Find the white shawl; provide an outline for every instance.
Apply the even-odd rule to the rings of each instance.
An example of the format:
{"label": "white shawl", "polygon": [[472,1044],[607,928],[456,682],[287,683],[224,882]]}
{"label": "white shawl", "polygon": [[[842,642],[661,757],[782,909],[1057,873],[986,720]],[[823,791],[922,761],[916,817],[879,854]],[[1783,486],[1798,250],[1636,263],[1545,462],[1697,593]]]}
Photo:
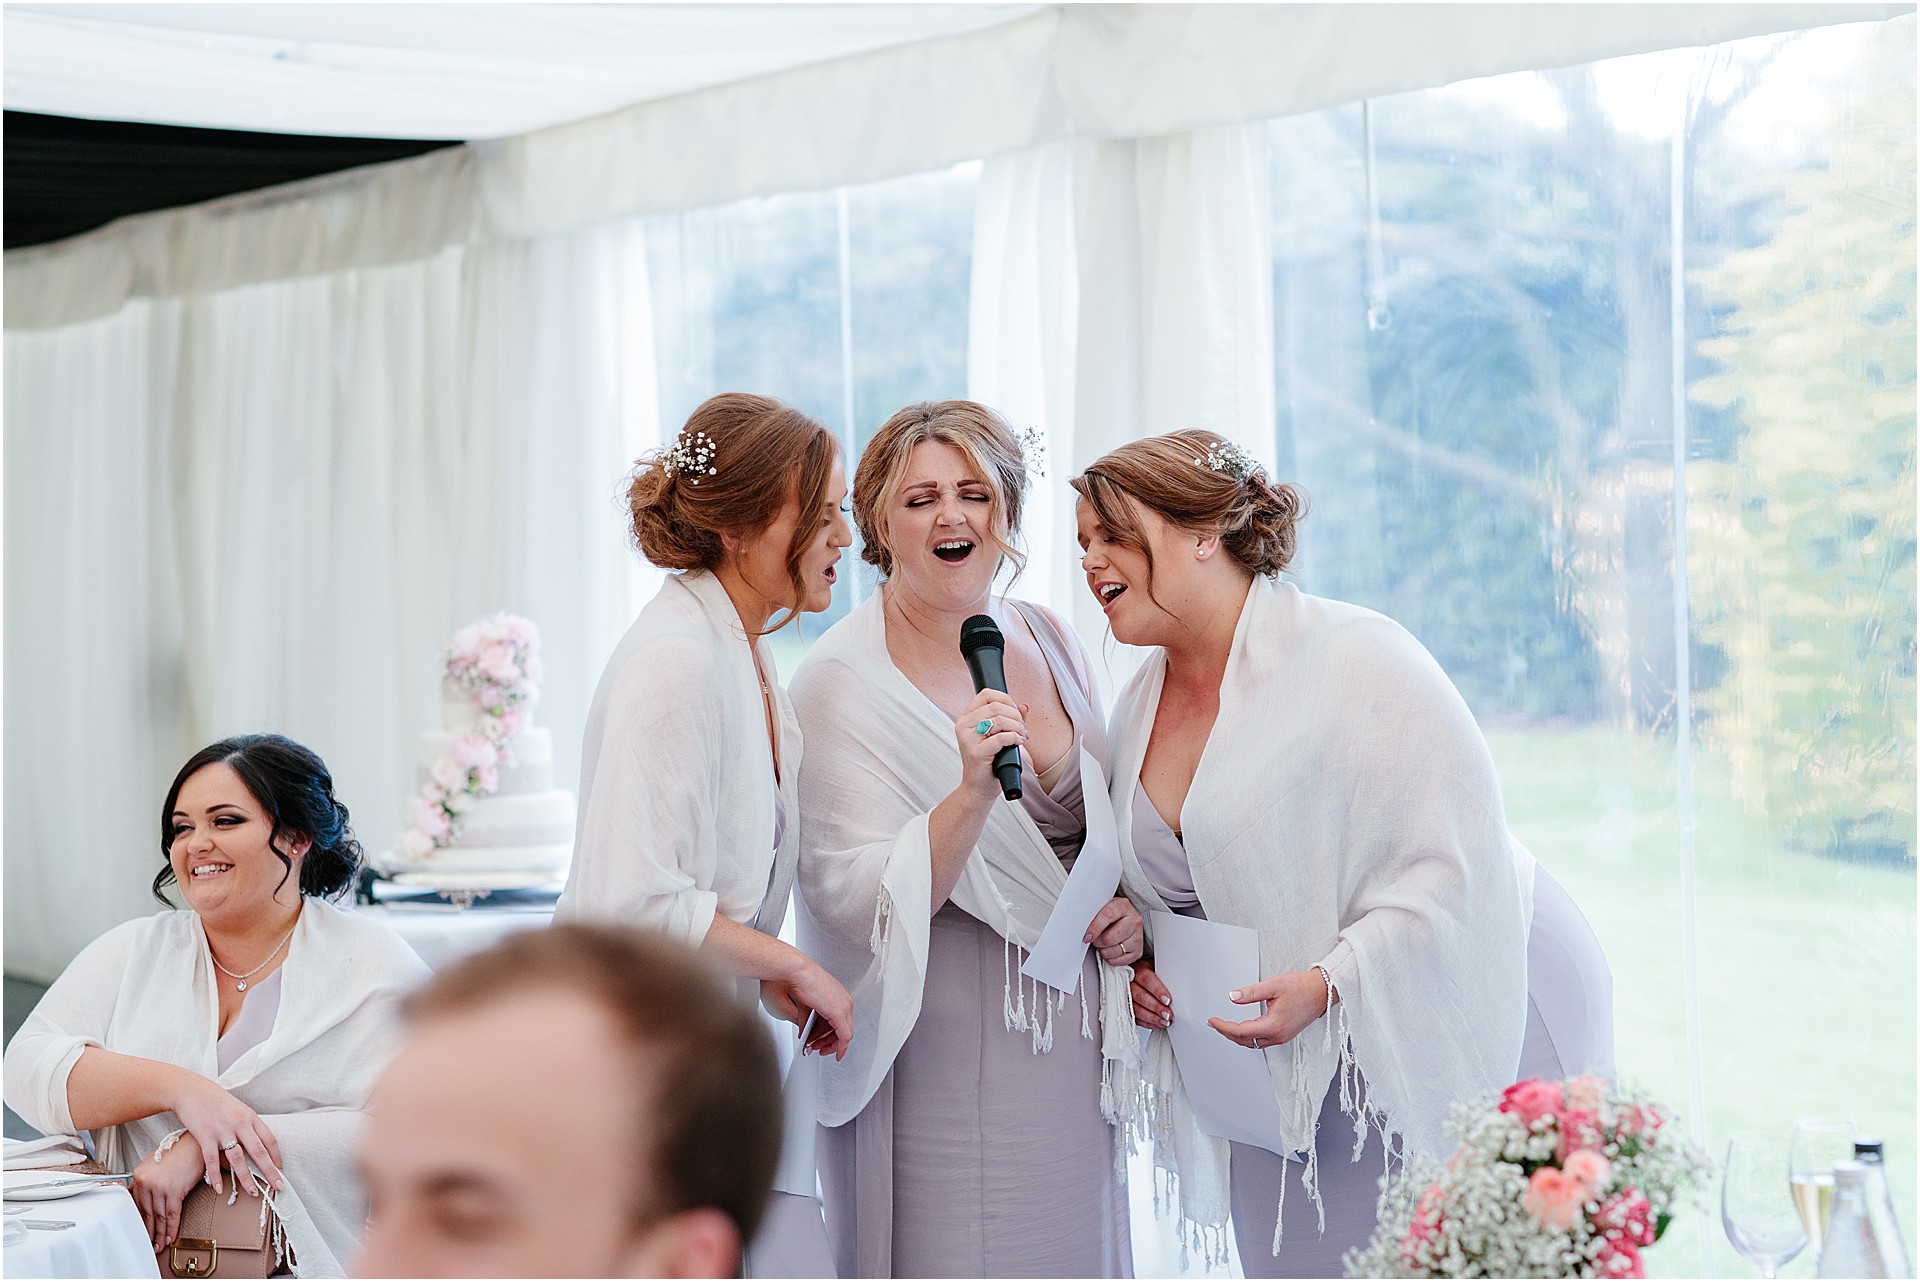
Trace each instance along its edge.
{"label": "white shawl", "polygon": [[[1452,1104],[1509,1083],[1524,1034],[1532,860],[1509,841],[1492,757],[1465,703],[1430,654],[1398,624],[1363,608],[1304,594],[1292,585],[1256,577],[1239,618],[1220,691],[1219,711],[1179,818],[1196,891],[1210,919],[1253,929],[1259,933],[1262,976],[1326,966],[1341,996],[1334,1018],[1265,1053],[1288,1144],[1305,1155],[1304,1181],[1318,1201],[1314,1137],[1325,1094],[1339,1069],[1341,1105],[1365,1136],[1369,1123],[1414,1151],[1444,1157],[1443,1128]],[[1156,1031],[1146,1043],[1144,1111],[1134,1119],[1155,1134],[1159,1164],[1180,1177],[1182,1210],[1189,1227],[1225,1224],[1227,1145],[1194,1129],[1165,1034]],[[1166,654],[1156,650],[1121,693],[1110,725],[1115,811],[1128,817],[1165,677]],[[1124,888],[1143,911],[1166,908],[1141,871],[1128,822],[1120,825]],[[1355,1068],[1367,1086],[1364,1111],[1353,1092]]]}
{"label": "white shawl", "polygon": [[[368,1093],[396,1046],[398,998],[429,970],[399,936],[380,924],[309,897],[296,925],[282,969],[280,1001],[269,1038],[241,1055],[224,1073],[217,1072],[218,992],[203,928],[196,913],[178,909],[121,924],[89,945],[56,980],[5,1051],[5,1099],[28,1123],[49,1134],[74,1132],[66,1088],[70,1072],[87,1045],[182,1066],[215,1081],[257,1112],[279,1142],[289,1189],[273,1198],[302,1277],[339,1277],[364,1228],[367,1201],[354,1165]],[[94,1132],[101,1160],[112,1170],[131,1170],[180,1125],[171,1111]]]}
{"label": "white shawl", "polygon": [[[607,663],[592,700],[584,739],[575,852],[555,919],[613,921],[656,929],[698,947],[717,913],[774,935],[781,929],[798,853],[798,781],[802,742],[791,702],[776,681],[772,691],[778,714],[782,793],[790,820],[775,853],[775,786],[760,685],[737,611],[719,581],[706,571],[672,575],[637,617]],[[754,644],[769,677],[777,671],[764,637]]]}
{"label": "white shawl", "polygon": [[[844,1060],[820,1063],[819,1121],[837,1127],[856,1116],[876,1092],[920,1014],[931,929],[930,812],[957,786],[961,762],[950,719],[896,668],[887,650],[882,598],[878,592],[816,642],[791,684],[794,706],[810,747],[800,776],[802,946],[854,993],[857,1034]],[[950,899],[1008,941],[1003,1012],[1008,1028],[1032,1033],[1035,1053],[1051,1049],[1053,1012],[1065,1008],[1066,995],[1018,976],[1018,967],[1039,936],[1068,876],[1059,858],[1019,803],[996,803]],[[1110,1121],[1115,1117],[1113,1070],[1134,1061],[1128,968],[1114,969],[1101,961],[1098,999],[1103,1059],[1102,1107]],[[1095,1035],[1083,990],[1081,1034]],[[1090,778],[1083,789],[1096,796],[1100,780]],[[1118,1090],[1130,1094],[1131,1077]]]}

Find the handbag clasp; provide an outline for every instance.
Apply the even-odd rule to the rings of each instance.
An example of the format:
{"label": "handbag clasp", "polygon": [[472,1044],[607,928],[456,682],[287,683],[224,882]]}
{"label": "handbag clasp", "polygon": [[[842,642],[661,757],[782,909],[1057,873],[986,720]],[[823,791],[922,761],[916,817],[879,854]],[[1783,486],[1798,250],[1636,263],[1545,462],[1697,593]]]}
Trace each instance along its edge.
{"label": "handbag clasp", "polygon": [[[174,1243],[169,1255],[169,1267],[175,1277],[211,1277],[217,1268],[218,1256],[218,1242],[212,1239],[180,1238]],[[183,1247],[192,1252],[183,1264],[178,1253]],[[206,1253],[204,1261],[198,1253]]]}

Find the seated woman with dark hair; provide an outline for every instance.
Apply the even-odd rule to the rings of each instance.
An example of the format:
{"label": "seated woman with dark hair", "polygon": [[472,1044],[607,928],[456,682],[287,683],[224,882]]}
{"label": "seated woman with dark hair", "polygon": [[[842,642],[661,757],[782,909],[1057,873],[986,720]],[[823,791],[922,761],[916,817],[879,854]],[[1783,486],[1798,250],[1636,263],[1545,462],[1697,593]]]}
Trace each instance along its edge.
{"label": "seated woman with dark hair", "polygon": [[296,1273],[336,1277],[365,1223],[365,1198],[353,1165],[367,1093],[394,1045],[397,1001],[428,969],[397,934],[327,903],[348,888],[362,858],[325,764],[307,748],[275,734],[222,740],[198,752],[179,770],[161,810],[161,848],[167,861],[153,880],[155,898],[174,880],[188,907],[123,923],[86,947],[51,987],[5,1052],[5,1099],[26,1121],[47,1133],[90,1131],[109,1170],[133,1170],[132,1191],[158,1252],[177,1240],[183,1199],[202,1180],[223,1192],[230,1177],[245,1194],[269,1196]]}

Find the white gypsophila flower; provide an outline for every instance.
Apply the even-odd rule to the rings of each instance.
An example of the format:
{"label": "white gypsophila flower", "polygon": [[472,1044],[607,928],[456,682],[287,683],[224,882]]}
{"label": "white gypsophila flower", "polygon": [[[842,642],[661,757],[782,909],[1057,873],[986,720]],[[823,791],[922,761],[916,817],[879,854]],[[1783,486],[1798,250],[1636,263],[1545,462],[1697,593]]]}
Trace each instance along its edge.
{"label": "white gypsophila flower", "polygon": [[1237,443],[1230,441],[1223,441],[1210,447],[1204,456],[1196,456],[1193,460],[1195,464],[1208,470],[1228,476],[1243,483],[1260,470],[1258,462]]}
{"label": "white gypsophila flower", "polygon": [[712,463],[718,446],[703,430],[689,434],[683,432],[662,457],[662,470],[670,477],[689,476],[691,484],[697,486],[704,477],[717,475],[717,468]]}
{"label": "white gypsophila flower", "polygon": [[1018,435],[1024,469],[1032,477],[1045,477],[1047,473],[1048,453],[1048,444],[1045,432],[1036,425],[1030,425],[1021,429]]}

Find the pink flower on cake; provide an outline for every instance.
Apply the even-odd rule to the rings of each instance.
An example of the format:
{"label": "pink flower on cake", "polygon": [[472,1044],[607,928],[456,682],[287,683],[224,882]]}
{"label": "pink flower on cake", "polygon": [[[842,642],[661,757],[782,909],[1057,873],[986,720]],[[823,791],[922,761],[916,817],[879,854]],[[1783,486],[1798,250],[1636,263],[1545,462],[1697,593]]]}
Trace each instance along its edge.
{"label": "pink flower on cake", "polygon": [[468,781],[468,769],[450,756],[445,756],[436,761],[430,772],[432,781],[448,792],[465,791]]}
{"label": "pink flower on cake", "polygon": [[478,766],[492,766],[498,763],[499,753],[494,744],[482,734],[470,733],[459,736],[453,744],[452,757],[462,767],[468,769]]}
{"label": "pink flower on cake", "polygon": [[506,703],[504,691],[497,685],[488,684],[480,687],[477,696],[478,705],[484,710],[491,712],[501,709]]}
{"label": "pink flower on cake", "polygon": [[443,802],[444,807],[452,816],[459,816],[470,812],[477,803],[477,799],[471,792],[462,791],[449,794]]}
{"label": "pink flower on cake", "polygon": [[498,790],[498,772],[493,766],[476,767],[475,774],[481,795],[489,795]]}
{"label": "pink flower on cake", "polygon": [[1544,1116],[1557,1115],[1563,1107],[1563,1096],[1560,1084],[1556,1082],[1545,1082],[1538,1078],[1529,1078],[1506,1088],[1502,1093],[1499,1105],[1500,1111],[1516,1115],[1524,1123],[1530,1126]]}
{"label": "pink flower on cake", "polygon": [[1543,1166],[1533,1172],[1524,1202],[1527,1211],[1542,1223],[1558,1228],[1569,1228],[1580,1218],[1583,1206],[1588,1199],[1588,1190],[1582,1182],[1555,1167]]}
{"label": "pink flower on cake", "polygon": [[1567,1175],[1581,1183],[1591,1198],[1604,1189],[1611,1171],[1611,1164],[1605,1156],[1591,1148],[1582,1148],[1571,1153],[1564,1162],[1562,1168]]}
{"label": "pink flower on cake", "polygon": [[510,650],[503,646],[495,645],[484,651],[478,665],[478,670],[481,676],[502,686],[510,686],[520,679],[522,674],[520,665],[516,662]]}
{"label": "pink flower on cake", "polygon": [[499,721],[503,740],[510,740],[519,734],[526,727],[527,715],[523,707],[511,707],[500,714]]}
{"label": "pink flower on cake", "polygon": [[415,827],[428,837],[436,840],[451,834],[451,822],[445,811],[440,806],[417,802],[415,809]]}

